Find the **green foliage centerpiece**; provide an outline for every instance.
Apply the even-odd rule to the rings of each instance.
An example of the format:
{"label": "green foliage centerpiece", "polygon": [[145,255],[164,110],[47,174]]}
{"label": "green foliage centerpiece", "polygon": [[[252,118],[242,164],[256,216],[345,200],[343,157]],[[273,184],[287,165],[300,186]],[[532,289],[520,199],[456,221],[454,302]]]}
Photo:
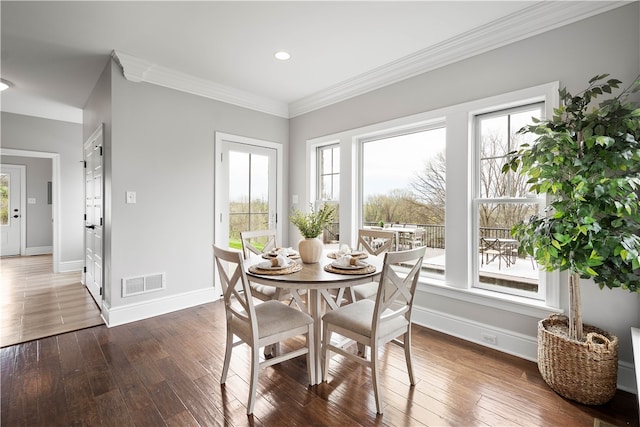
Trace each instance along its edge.
{"label": "green foliage centerpiece", "polygon": [[[550,204],[544,212],[514,226],[511,233],[520,241],[520,250],[530,255],[547,271],[569,271],[570,317],[562,319],[568,327],[566,344],[548,344],[549,333],[557,334],[556,316],[540,322],[538,341],[538,364],[544,379],[557,392],[565,397],[587,404],[604,404],[615,395],[617,377],[617,337],[582,323],[580,296],[580,278],[591,279],[600,287],[619,288],[638,294],[640,281],[640,205],[640,108],[628,98],[640,89],[640,79],[616,96],[591,106],[592,100],[619,87],[620,81],[605,74],[593,77],[583,92],[573,95],[564,88],[559,91],[561,106],[554,110],[553,118],[545,121],[536,120],[518,132],[538,135],[535,144],[523,146],[503,168],[503,174],[511,170],[527,176],[532,192],[550,195]],[[591,349],[588,355],[578,355],[581,349]]]}
{"label": "green foliage centerpiece", "polygon": [[322,241],[318,238],[326,226],[330,224],[335,218],[335,208],[327,204],[325,204],[318,210],[314,210],[312,204],[308,213],[304,213],[297,209],[292,209],[290,217],[291,223],[297,227],[304,239],[300,241],[298,247],[302,261],[306,263],[315,263],[319,261],[322,253],[323,245]]}

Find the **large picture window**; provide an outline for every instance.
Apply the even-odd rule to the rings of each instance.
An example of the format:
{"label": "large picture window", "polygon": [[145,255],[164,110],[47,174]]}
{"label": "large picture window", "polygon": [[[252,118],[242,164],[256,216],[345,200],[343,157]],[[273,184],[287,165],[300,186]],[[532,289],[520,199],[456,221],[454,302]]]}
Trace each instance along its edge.
{"label": "large picture window", "polygon": [[442,124],[424,129],[409,130],[398,135],[378,136],[374,139],[362,139],[361,159],[362,199],[362,227],[394,231],[395,235],[394,249],[400,250],[423,246],[428,248],[423,269],[425,273],[443,276],[445,269],[445,210],[446,188],[446,130]]}

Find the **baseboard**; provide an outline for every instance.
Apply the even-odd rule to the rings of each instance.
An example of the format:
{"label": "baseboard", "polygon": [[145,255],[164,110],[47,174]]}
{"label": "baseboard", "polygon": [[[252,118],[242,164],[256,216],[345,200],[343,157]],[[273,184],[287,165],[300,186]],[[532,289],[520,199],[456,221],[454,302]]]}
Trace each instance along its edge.
{"label": "baseboard", "polygon": [[[417,324],[453,336],[510,354],[533,362],[537,362],[537,336],[529,336],[473,321],[422,307],[414,306],[412,320]],[[625,361],[618,361],[618,389],[632,393],[637,394],[635,380],[635,370],[633,364]],[[495,342],[495,344],[489,343],[488,340]]]}
{"label": "baseboard", "polygon": [[142,302],[113,307],[103,307],[102,313],[108,327],[112,327],[161,315],[214,301],[220,298],[216,293],[213,287],[181,294],[168,296]]}
{"label": "baseboard", "polygon": [[81,259],[76,261],[59,262],[59,269],[58,271],[62,273],[65,272],[81,271],[84,267],[84,263]]}
{"label": "baseboard", "polygon": [[51,254],[53,253],[53,247],[51,246],[43,246],[41,247],[29,247],[25,248],[25,255],[28,256]]}

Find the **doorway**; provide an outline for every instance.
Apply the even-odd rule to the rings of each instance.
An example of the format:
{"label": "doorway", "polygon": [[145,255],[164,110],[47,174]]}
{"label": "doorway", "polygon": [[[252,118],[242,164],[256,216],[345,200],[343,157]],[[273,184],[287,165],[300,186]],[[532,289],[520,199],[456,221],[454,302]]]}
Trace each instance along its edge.
{"label": "doorway", "polygon": [[0,256],[16,256],[24,254],[25,227],[26,219],[23,214],[27,212],[24,206],[24,202],[26,190],[26,167],[23,165],[18,165],[0,164]]}
{"label": "doorway", "polygon": [[214,241],[219,246],[240,249],[240,241],[239,232],[247,230],[275,229],[280,241],[282,237],[282,227],[278,220],[282,207],[282,180],[281,176],[282,154],[282,145],[271,142],[226,134],[217,133],[215,155],[215,210]]}

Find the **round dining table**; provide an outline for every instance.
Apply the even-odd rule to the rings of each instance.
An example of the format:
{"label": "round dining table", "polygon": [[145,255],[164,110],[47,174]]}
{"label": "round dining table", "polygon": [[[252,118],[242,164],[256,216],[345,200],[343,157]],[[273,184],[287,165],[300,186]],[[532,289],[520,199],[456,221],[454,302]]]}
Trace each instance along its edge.
{"label": "round dining table", "polygon": [[[333,251],[324,251],[319,263],[310,264],[304,263],[299,259],[293,260],[302,266],[301,270],[286,274],[260,274],[250,267],[265,261],[262,256],[256,255],[245,260],[244,267],[249,281],[265,285],[286,289],[290,291],[293,299],[300,309],[308,313],[314,320],[314,342],[315,382],[322,382],[321,366],[322,316],[326,310],[338,308],[345,299],[345,293],[351,286],[369,283],[378,279],[381,273],[383,264],[383,257],[371,255],[361,260],[375,268],[374,272],[370,266],[365,273],[360,274],[355,270],[340,270],[332,267],[330,272],[324,268],[336,260],[329,257]],[[308,296],[307,303],[302,299],[301,295],[305,290]],[[352,293],[346,297],[352,300]]]}

